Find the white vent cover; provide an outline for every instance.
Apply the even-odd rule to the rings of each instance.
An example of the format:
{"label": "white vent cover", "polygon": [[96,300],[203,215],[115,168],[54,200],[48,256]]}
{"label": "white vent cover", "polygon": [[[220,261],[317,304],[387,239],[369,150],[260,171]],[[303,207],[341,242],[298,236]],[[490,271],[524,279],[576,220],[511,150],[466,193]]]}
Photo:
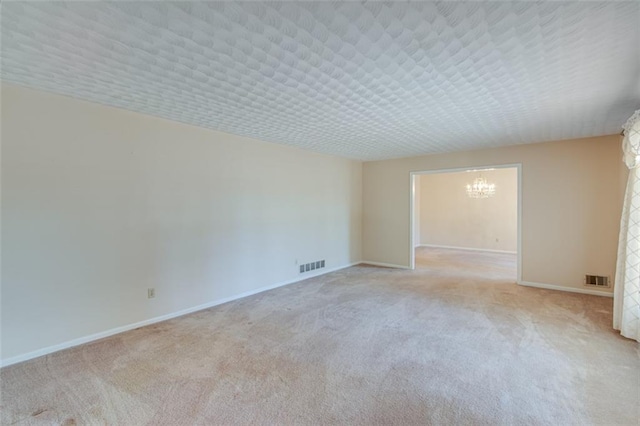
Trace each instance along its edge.
{"label": "white vent cover", "polygon": [[587,286],[604,287],[610,287],[609,281],[609,277],[608,276],[586,275],[585,276],[585,285]]}

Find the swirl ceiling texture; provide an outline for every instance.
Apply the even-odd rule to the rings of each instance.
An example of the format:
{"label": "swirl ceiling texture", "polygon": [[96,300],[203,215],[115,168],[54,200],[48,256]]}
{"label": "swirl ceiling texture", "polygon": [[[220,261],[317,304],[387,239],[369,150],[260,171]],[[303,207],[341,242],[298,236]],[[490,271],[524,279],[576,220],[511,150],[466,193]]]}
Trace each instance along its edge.
{"label": "swirl ceiling texture", "polygon": [[216,130],[359,160],[373,160],[619,133],[624,120],[640,105],[640,1],[622,2],[445,2],[441,3],[315,2],[209,2],[4,2],[1,11],[1,80]]}

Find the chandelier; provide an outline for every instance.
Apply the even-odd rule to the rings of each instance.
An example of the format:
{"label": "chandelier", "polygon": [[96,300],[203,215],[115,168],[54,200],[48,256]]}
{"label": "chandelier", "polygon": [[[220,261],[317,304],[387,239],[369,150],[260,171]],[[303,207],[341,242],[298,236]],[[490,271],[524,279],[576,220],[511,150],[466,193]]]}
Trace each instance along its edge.
{"label": "chandelier", "polygon": [[496,188],[494,183],[488,183],[486,179],[481,177],[475,178],[472,184],[467,184],[466,189],[467,195],[471,198],[487,198],[495,195]]}

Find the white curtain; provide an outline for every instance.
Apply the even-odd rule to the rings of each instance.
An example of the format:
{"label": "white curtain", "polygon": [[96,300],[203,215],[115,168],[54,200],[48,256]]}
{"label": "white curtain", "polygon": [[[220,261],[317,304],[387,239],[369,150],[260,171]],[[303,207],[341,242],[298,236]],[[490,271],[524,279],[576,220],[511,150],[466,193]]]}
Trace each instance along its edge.
{"label": "white curtain", "polygon": [[623,336],[640,341],[640,169],[640,110],[637,110],[624,126],[623,150],[625,163],[630,170],[628,178],[621,221],[615,282],[614,299],[614,310],[613,325],[615,329],[620,331]]}

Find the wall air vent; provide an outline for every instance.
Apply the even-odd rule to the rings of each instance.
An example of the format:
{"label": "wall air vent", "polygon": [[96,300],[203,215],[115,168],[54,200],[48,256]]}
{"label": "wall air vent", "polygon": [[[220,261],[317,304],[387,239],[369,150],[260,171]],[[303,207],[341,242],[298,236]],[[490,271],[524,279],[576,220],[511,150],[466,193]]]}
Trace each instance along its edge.
{"label": "wall air vent", "polygon": [[319,260],[321,261],[317,261],[299,265],[300,274],[301,273],[312,271],[318,269],[324,268],[325,266],[325,260]]}
{"label": "wall air vent", "polygon": [[606,287],[604,288],[610,287],[609,280],[610,282],[609,277],[605,276],[589,275],[585,275],[585,285],[587,286],[600,287]]}

